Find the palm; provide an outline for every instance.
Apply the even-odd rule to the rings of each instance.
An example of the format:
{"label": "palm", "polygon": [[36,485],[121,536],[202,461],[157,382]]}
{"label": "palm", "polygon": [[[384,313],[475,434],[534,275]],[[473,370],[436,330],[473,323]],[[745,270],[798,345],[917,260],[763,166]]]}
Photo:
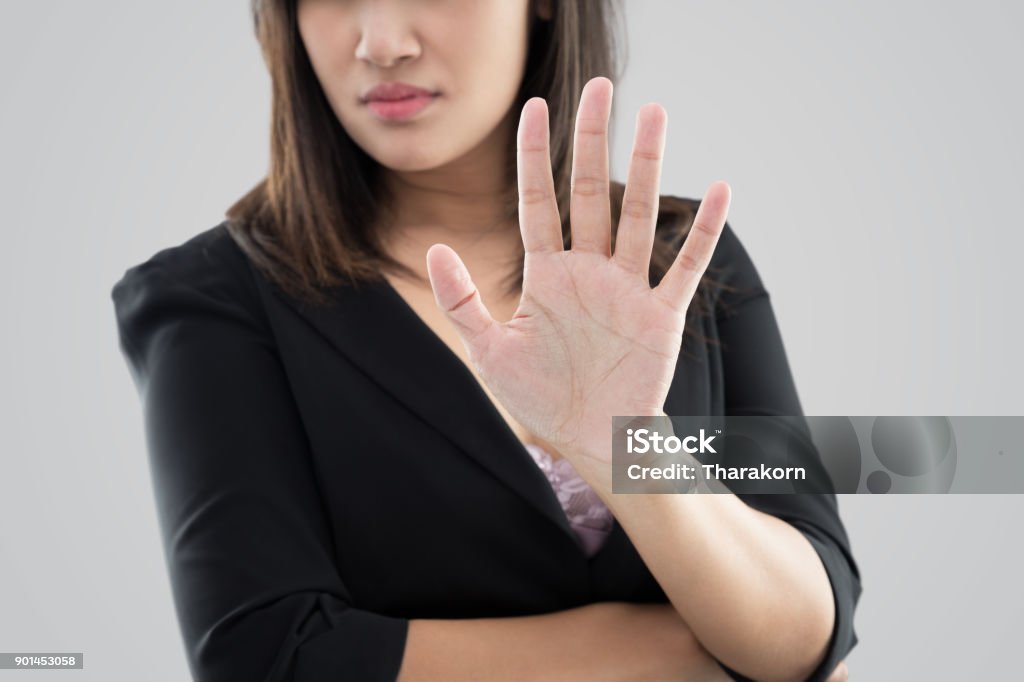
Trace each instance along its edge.
{"label": "palm", "polygon": [[527,429],[553,444],[583,443],[583,435],[611,427],[604,416],[658,412],[665,399],[680,346],[682,327],[679,313],[652,295],[649,285],[599,254],[545,253],[529,258],[522,299],[516,314],[473,358],[482,377],[506,407]]}
{"label": "palm", "polygon": [[650,288],[647,275],[657,212],[658,180],[665,125],[660,106],[642,108],[615,250],[611,255],[606,133],[611,94],[611,81],[596,77],[585,86],[577,119],[571,210],[573,249],[564,250],[549,161],[546,109],[536,97],[525,104],[519,131],[520,224],[526,252],[522,298],[514,316],[506,323],[497,323],[485,308],[460,258],[449,248],[436,244],[427,253],[428,268],[436,300],[456,327],[481,378],[510,414],[533,434],[557,448],[579,468],[603,467],[611,459],[611,418],[616,415],[659,415],[667,395],[681,345],[685,313],[724,224],[729,198],[729,186],[717,182],[705,197],[683,249],[657,288]]}

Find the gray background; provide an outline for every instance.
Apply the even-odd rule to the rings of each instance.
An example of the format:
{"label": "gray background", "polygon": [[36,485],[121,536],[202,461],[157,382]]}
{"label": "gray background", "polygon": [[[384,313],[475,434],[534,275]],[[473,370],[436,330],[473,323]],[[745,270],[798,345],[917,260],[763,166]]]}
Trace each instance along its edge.
{"label": "gray background", "polygon": [[[762,273],[774,303],[807,414],[1023,415],[1021,348],[1019,186],[1024,178],[1020,76],[1023,6],[1009,1],[684,2],[627,0],[630,60],[625,78],[617,84],[613,174],[624,180],[637,107],[658,100],[670,112],[662,191],[698,197],[713,179],[727,179],[735,190],[731,222]],[[0,672],[1,679],[185,679],[187,675],[160,546],[144,447],[140,406],[117,346],[109,289],[127,267],[218,223],[226,206],[259,179],[267,164],[268,83],[244,2],[7,2],[0,8],[0,193],[5,215],[0,270],[3,315],[0,454],[0,651],[85,651],[85,671]],[[839,503],[863,572],[865,590],[856,621],[862,642],[848,660],[854,679],[979,679],[1017,672],[1024,597],[1020,521],[1024,498],[1013,496],[843,496]]]}

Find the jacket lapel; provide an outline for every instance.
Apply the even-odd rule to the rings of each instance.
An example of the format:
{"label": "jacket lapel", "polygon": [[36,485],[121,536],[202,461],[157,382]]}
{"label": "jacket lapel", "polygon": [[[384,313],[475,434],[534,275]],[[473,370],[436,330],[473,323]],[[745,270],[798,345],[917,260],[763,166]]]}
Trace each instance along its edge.
{"label": "jacket lapel", "polygon": [[293,308],[351,361],[361,366],[384,389],[440,432],[460,450],[476,461],[559,527],[575,542],[575,535],[549,482],[466,366],[416,313],[386,280],[339,287],[333,290],[329,304],[313,306],[294,300],[258,276],[262,286],[269,286],[275,296]]}

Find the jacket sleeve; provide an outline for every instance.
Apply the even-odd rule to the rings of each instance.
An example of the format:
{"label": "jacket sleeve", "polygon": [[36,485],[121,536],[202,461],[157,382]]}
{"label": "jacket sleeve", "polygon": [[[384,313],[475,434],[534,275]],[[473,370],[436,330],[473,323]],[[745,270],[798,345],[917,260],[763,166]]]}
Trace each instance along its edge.
{"label": "jacket sleeve", "polygon": [[[719,240],[724,268],[721,273],[733,288],[721,294],[716,303],[716,322],[721,344],[726,415],[766,415],[799,416],[803,414],[770,298],[751,259],[728,225]],[[848,536],[840,519],[835,495],[822,493],[795,494],[738,494],[747,505],[786,521],[804,535],[816,551],[830,579],[835,602],[835,624],[826,657],[808,680],[823,681],[858,642],[854,627],[854,612],[861,593],[859,569],[853,557]],[[808,437],[804,456],[819,458]],[[746,679],[733,671],[729,671],[735,679]]]}
{"label": "jacket sleeve", "polygon": [[334,551],[328,522],[314,478],[308,442],[268,329],[219,289],[181,282],[158,264],[150,262],[131,268],[112,290],[121,347],[141,399],[151,475],[176,612],[193,676],[201,681],[282,681],[395,680],[401,665],[409,620],[356,608],[333,562]]}

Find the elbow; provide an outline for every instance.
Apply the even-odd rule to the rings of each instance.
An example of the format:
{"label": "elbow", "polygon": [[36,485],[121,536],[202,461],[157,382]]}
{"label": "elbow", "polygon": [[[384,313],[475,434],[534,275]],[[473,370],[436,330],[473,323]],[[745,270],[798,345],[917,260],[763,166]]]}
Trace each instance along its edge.
{"label": "elbow", "polygon": [[767,618],[741,638],[750,643],[740,651],[733,651],[731,655],[723,655],[719,659],[732,670],[746,677],[764,682],[803,682],[811,678],[828,655],[833,641],[836,619],[835,609],[832,600],[824,603],[815,603],[803,609],[788,609],[786,622],[781,622],[776,618]]}
{"label": "elbow", "polygon": [[822,663],[828,654],[834,636],[835,620],[834,604],[830,602],[807,611],[799,621],[799,626],[789,632],[785,642],[780,648],[787,655],[779,656],[769,668],[755,673],[754,678],[768,682],[803,682],[809,679]]}
{"label": "elbow", "polygon": [[299,594],[234,611],[203,631],[191,631],[187,639],[191,671],[195,679],[213,682],[233,682],[237,680],[258,680],[262,682],[299,682],[324,679],[356,679],[368,682],[395,682],[403,658],[409,620],[354,608],[327,594],[310,592]]}

